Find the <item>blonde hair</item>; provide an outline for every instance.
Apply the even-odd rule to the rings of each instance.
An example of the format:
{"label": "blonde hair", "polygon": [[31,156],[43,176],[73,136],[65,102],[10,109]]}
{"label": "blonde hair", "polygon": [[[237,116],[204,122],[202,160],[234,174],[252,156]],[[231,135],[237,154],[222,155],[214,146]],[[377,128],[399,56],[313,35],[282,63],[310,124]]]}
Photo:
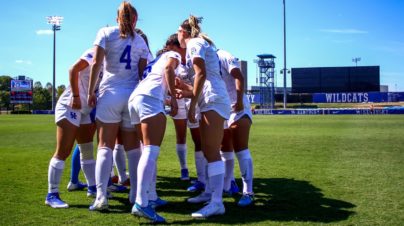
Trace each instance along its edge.
{"label": "blonde hair", "polygon": [[195,38],[197,37],[202,38],[210,44],[210,45],[215,46],[215,45],[211,38],[209,38],[206,34],[202,33],[199,24],[202,23],[203,17],[196,17],[192,15],[190,15],[190,17],[184,21],[181,25],[181,29],[182,28],[188,33],[189,33],[191,38]]}
{"label": "blonde hair", "polygon": [[118,20],[120,33],[120,37],[123,38],[132,37],[132,39],[135,35],[134,27],[133,25],[137,20],[138,16],[137,11],[129,2],[125,1],[123,1],[120,5],[118,9]]}

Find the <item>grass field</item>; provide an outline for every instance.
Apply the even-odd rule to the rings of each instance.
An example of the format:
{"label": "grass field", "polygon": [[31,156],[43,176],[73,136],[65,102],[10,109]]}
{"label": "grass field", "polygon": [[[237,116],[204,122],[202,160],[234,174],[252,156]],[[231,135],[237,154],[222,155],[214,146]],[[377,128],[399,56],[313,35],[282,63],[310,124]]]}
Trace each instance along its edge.
{"label": "grass field", "polygon": [[[251,131],[250,146],[255,166],[255,179],[254,188],[256,195],[255,205],[244,209],[237,207],[235,203],[239,198],[225,198],[226,215],[203,220],[195,220],[191,218],[190,213],[200,208],[200,205],[190,205],[184,200],[192,195],[185,191],[189,184],[179,180],[179,164],[176,158],[173,125],[169,121],[159,160],[158,182],[157,186],[160,197],[170,201],[170,205],[158,211],[172,224],[178,225],[199,224],[222,224],[226,225],[241,224],[266,225],[404,225],[404,115],[370,115],[366,116],[354,115],[329,115],[327,116],[254,116],[254,124]],[[92,200],[86,197],[84,192],[67,192],[66,188],[70,172],[70,158],[68,159],[61,185],[61,197],[71,205],[69,209],[53,209],[44,205],[44,199],[47,192],[47,170],[49,161],[55,146],[55,127],[52,116],[36,115],[0,115],[0,225],[127,225],[148,224],[147,220],[137,218],[129,214],[131,207],[127,201],[127,193],[114,194],[109,213],[89,212],[88,207]],[[188,137],[189,161],[191,176],[196,176],[193,160],[193,147]],[[235,169],[236,177],[240,178],[238,168]]]}

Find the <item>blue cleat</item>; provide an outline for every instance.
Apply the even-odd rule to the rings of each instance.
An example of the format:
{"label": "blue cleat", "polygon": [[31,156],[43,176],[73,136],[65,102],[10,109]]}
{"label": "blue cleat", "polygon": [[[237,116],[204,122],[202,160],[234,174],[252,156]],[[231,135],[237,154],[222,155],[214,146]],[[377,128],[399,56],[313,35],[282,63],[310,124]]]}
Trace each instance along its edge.
{"label": "blue cleat", "polygon": [[58,192],[54,192],[56,193],[48,193],[45,200],[45,204],[48,205],[53,208],[68,208],[68,204],[61,200]]}
{"label": "blue cleat", "polygon": [[239,192],[239,188],[235,180],[232,180],[231,183],[230,188],[229,190],[225,190],[224,189],[223,194],[230,197],[238,193]]}
{"label": "blue cleat", "polygon": [[149,200],[149,206],[154,209],[156,209],[156,208],[164,206],[168,204],[168,201],[162,199],[158,197],[156,200]]}
{"label": "blue cleat", "polygon": [[80,182],[80,181],[77,183],[76,184],[71,182],[70,180],[67,186],[67,190],[70,191],[82,190],[87,187],[87,184]]}
{"label": "blue cleat", "polygon": [[195,192],[204,191],[205,187],[205,184],[199,181],[195,181],[194,184],[187,188],[187,191],[191,192]]}
{"label": "blue cleat", "polygon": [[95,199],[97,192],[96,185],[92,185],[94,186],[89,186],[87,190],[87,197],[94,197]]}
{"label": "blue cleat", "polygon": [[125,186],[117,184],[113,184],[109,186],[108,186],[107,190],[111,192],[119,192],[117,193],[127,192],[128,190],[129,189]]}
{"label": "blue cleat", "polygon": [[249,194],[245,193],[241,198],[238,203],[238,206],[243,207],[244,207],[248,206],[252,204],[254,200],[254,196],[253,194]]}
{"label": "blue cleat", "polygon": [[132,209],[131,213],[138,216],[144,217],[150,220],[154,223],[164,223],[166,222],[164,218],[157,214],[153,208],[149,205],[146,207],[142,207],[136,203],[135,203],[132,208]]}
{"label": "blue cleat", "polygon": [[189,173],[188,169],[181,169],[181,175],[180,179],[184,181],[187,180],[191,179],[189,177]]}

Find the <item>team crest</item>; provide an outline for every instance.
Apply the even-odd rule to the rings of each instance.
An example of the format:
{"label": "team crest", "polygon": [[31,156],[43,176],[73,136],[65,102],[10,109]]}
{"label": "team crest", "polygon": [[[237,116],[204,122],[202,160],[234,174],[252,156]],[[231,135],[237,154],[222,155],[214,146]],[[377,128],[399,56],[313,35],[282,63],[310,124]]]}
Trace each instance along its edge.
{"label": "team crest", "polygon": [[197,52],[196,48],[193,47],[191,50],[191,55],[193,55]]}

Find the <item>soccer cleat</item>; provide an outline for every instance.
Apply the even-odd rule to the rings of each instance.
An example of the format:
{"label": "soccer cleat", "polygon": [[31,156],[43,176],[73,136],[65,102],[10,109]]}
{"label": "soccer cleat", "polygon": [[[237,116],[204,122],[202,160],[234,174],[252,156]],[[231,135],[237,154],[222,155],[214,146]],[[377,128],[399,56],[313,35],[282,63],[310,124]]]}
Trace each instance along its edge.
{"label": "soccer cleat", "polygon": [[196,212],[195,212],[190,215],[194,218],[206,218],[215,215],[223,215],[225,212],[225,208],[222,202],[211,202],[204,207]]}
{"label": "soccer cleat", "polygon": [[120,185],[128,187],[129,185],[130,187],[130,180],[128,177],[126,180],[120,183]]}
{"label": "soccer cleat", "polygon": [[156,208],[164,206],[168,204],[168,201],[164,200],[162,200],[162,199],[158,197],[156,200],[149,200],[149,206],[154,209],[156,209]]}
{"label": "soccer cleat", "polygon": [[235,180],[232,180],[231,183],[230,189],[228,190],[223,190],[223,194],[230,197],[238,193],[239,191],[238,185],[237,184]]}
{"label": "soccer cleat", "polygon": [[191,186],[187,188],[187,191],[193,192],[202,191],[205,189],[205,184],[201,182],[196,180]]}
{"label": "soccer cleat", "polygon": [[209,193],[204,192],[199,195],[195,197],[189,198],[187,201],[190,203],[202,203],[207,202],[211,200],[211,194]]}
{"label": "soccer cleat", "polygon": [[132,209],[131,213],[138,216],[144,217],[150,220],[154,223],[164,223],[165,221],[165,219],[161,216],[157,214],[153,208],[149,205],[146,207],[141,207],[139,204],[135,203],[132,208]]}
{"label": "soccer cleat", "polygon": [[189,173],[188,169],[184,168],[186,169],[181,169],[181,175],[180,179],[184,181],[187,180],[191,179],[189,177]]}
{"label": "soccer cleat", "polygon": [[87,197],[93,197],[95,198],[97,193],[96,186],[94,185],[92,186],[88,186],[87,193]]}
{"label": "soccer cleat", "polygon": [[82,190],[87,187],[87,184],[85,184],[79,181],[79,182],[75,184],[76,183],[72,183],[70,180],[67,186],[67,190],[69,191]]}
{"label": "soccer cleat", "polygon": [[111,182],[114,183],[118,183],[119,179],[120,178],[116,175],[115,175],[111,177]]}
{"label": "soccer cleat", "polygon": [[96,199],[94,202],[89,208],[90,211],[98,211],[107,210],[108,208],[108,200],[106,198],[102,198],[100,199]]}
{"label": "soccer cleat", "polygon": [[254,195],[252,194],[245,193],[241,198],[238,203],[238,206],[243,207],[248,206],[252,204],[254,200]]}
{"label": "soccer cleat", "polygon": [[67,203],[66,203],[60,199],[58,191],[54,193],[48,193],[45,200],[45,204],[48,205],[53,208],[67,208],[69,207]]}
{"label": "soccer cleat", "polygon": [[117,184],[113,184],[109,186],[108,186],[107,190],[111,192],[125,192],[129,189],[127,187],[122,185]]}

